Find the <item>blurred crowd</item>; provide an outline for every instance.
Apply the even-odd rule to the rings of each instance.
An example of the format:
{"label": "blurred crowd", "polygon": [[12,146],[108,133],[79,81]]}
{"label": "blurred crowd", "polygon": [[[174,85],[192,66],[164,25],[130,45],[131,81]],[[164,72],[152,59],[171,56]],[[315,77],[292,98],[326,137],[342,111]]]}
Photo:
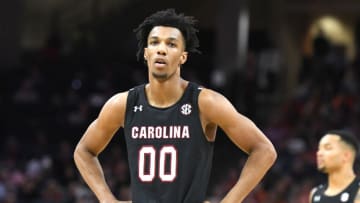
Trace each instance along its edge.
{"label": "blurred crowd", "polygon": [[[20,63],[14,67],[1,69],[0,80],[1,91],[0,100],[1,121],[0,126],[2,142],[0,142],[0,203],[85,203],[97,202],[93,194],[85,184],[76,169],[73,160],[73,149],[88,125],[97,115],[101,107],[108,98],[119,91],[125,91],[137,84],[147,82],[146,67],[135,59],[135,50],[132,58],[115,57],[111,59],[98,57],[98,53],[82,42],[65,52],[62,48],[60,40],[55,36],[50,36],[47,44],[40,50],[24,52]],[[309,190],[325,178],[316,169],[316,158],[317,142],[325,131],[337,128],[351,129],[356,135],[360,137],[360,104],[359,100],[360,86],[360,56],[350,61],[345,57],[345,47],[333,45],[325,40],[321,46],[314,42],[314,55],[305,56],[299,73],[297,84],[289,98],[285,98],[259,118],[254,111],[261,108],[262,102],[256,102],[260,95],[264,95],[264,91],[269,95],[280,91],[277,86],[268,89],[258,86],[257,68],[260,63],[259,52],[249,52],[248,66],[238,75],[245,92],[224,91],[230,100],[236,100],[242,105],[243,113],[255,121],[274,144],[278,152],[278,161],[245,202],[250,203],[304,203],[308,201]],[[214,163],[208,195],[210,201],[216,203],[236,181],[246,158],[245,154],[236,149],[220,131],[216,141]],[[120,130],[109,145],[114,145],[100,154],[100,159],[103,164],[105,175],[115,195],[121,199],[131,199],[126,151],[122,132]],[[193,58],[183,70],[184,78],[196,81],[206,86],[216,88],[211,81],[210,71],[203,72],[204,68],[213,69],[206,54],[199,58]],[[276,80],[283,80],[280,75]],[[240,98],[233,95],[243,95]]]}

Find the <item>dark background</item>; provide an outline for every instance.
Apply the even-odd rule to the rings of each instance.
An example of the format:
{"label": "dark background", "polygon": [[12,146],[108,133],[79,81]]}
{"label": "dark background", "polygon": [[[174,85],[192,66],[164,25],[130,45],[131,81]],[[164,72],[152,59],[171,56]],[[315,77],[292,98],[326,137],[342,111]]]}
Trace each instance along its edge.
{"label": "dark background", "polygon": [[[96,202],[93,195],[80,177],[74,165],[72,155],[75,146],[90,122],[95,118],[104,102],[115,93],[126,90],[147,80],[146,66],[136,60],[136,42],[133,30],[146,16],[160,9],[172,8],[198,19],[201,55],[191,55],[182,72],[183,77],[218,91],[225,95],[241,113],[252,119],[274,143],[279,155],[277,162],[245,202],[250,203],[264,202],[271,203],[297,203],[307,202],[310,189],[325,179],[316,169],[315,154],[319,138],[328,130],[338,128],[349,129],[360,137],[360,105],[359,101],[360,81],[359,52],[360,29],[359,2],[355,0],[276,0],[272,1],[258,0],[247,1],[215,0],[182,1],[108,0],[75,1],[57,0],[48,1],[36,0],[14,0],[0,2],[0,130],[1,134],[0,151],[0,202],[33,203],[69,203]],[[207,198],[216,203],[236,181],[246,157],[220,130],[216,140],[214,162]],[[106,176],[115,195],[122,199],[129,198],[129,180],[124,142],[121,129],[100,157]]]}

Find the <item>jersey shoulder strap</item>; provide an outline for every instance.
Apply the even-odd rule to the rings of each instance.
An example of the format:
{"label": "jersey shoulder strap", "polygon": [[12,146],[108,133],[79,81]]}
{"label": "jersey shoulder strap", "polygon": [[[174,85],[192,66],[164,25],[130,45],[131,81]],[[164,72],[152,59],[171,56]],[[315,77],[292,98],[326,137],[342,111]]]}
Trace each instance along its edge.
{"label": "jersey shoulder strap", "polygon": [[141,85],[136,86],[130,89],[129,89],[127,98],[125,118],[125,127],[131,119],[128,118],[130,118],[132,114],[131,113],[136,106],[139,99],[140,95],[144,90],[145,86],[145,84],[141,84]]}

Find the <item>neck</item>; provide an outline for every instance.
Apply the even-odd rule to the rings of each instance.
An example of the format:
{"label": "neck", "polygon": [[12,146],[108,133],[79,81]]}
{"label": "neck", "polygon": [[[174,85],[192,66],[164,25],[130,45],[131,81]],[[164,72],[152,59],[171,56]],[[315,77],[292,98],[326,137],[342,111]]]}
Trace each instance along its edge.
{"label": "neck", "polygon": [[329,173],[328,178],[328,188],[330,189],[337,190],[337,189],[341,191],[342,190],[346,187],[353,181],[356,176],[354,172],[351,167],[343,167],[342,169]]}
{"label": "neck", "polygon": [[153,80],[155,79],[151,80],[150,81],[148,85],[146,85],[146,93],[148,100],[148,101],[152,106],[161,107],[167,107],[172,105],[178,101],[181,97],[183,94],[188,83],[188,81],[186,81],[180,77],[176,77],[176,78],[169,80],[163,81]]}

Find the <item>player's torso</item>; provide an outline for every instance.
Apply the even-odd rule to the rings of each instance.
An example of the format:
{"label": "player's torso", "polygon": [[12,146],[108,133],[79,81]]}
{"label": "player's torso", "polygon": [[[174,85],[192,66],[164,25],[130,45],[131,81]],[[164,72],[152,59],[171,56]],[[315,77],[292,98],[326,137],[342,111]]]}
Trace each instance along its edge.
{"label": "player's torso", "polygon": [[319,185],[317,189],[312,196],[312,203],[353,203],[359,189],[359,185],[360,181],[357,177],[350,185],[341,192],[339,194],[331,196],[325,195],[324,193],[327,187],[326,185]]}
{"label": "player's torso", "polygon": [[129,92],[126,115],[125,130],[126,141],[130,167],[133,195],[139,195],[140,196],[132,201],[145,202],[196,202],[195,198],[202,198],[205,194],[211,167],[213,143],[208,142],[204,135],[199,117],[199,112],[197,100],[199,91],[194,84],[189,84],[180,100],[175,104],[167,108],[158,108],[150,106],[146,99],[144,86],[137,87]]}

